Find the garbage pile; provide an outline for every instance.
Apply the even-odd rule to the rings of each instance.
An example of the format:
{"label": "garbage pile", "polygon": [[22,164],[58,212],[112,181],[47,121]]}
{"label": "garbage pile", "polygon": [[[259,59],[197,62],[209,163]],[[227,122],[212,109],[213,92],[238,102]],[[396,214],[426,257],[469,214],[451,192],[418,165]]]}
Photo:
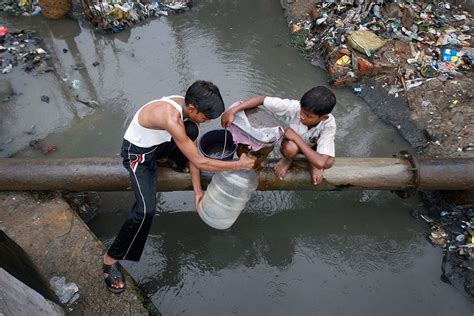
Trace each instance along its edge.
{"label": "garbage pile", "polygon": [[21,64],[23,69],[27,72],[35,71],[37,73],[43,73],[52,71],[54,69],[49,66],[47,62],[50,57],[46,51],[39,46],[40,40],[35,31],[26,31],[22,30],[18,31],[10,31],[6,26],[0,26],[0,65],[1,73],[4,74],[11,72],[13,68]]}
{"label": "garbage pile", "polygon": [[35,16],[41,13],[41,9],[39,5],[39,0],[7,0],[0,3],[0,11],[6,12],[11,14],[25,16]]}
{"label": "garbage pile", "polygon": [[115,33],[120,32],[125,29],[152,16],[168,16],[169,13],[179,13],[192,7],[192,0],[174,1],[147,0],[143,1],[133,0],[109,0],[105,1],[99,0],[81,0],[81,4],[86,18],[95,26],[103,30],[109,30]]}
{"label": "garbage pile", "polygon": [[445,251],[442,266],[443,275],[443,280],[451,284],[457,288],[462,288],[472,297],[474,297],[474,208],[469,208],[465,209],[446,206],[447,208],[436,212],[432,217],[422,214],[418,216],[431,226],[427,237],[432,244],[443,249]]}
{"label": "garbage pile", "polygon": [[435,78],[445,81],[472,69],[474,64],[474,48],[472,48],[472,16],[447,2],[426,1],[422,2],[399,0],[392,1],[382,0],[319,0],[311,11],[309,20],[292,21],[291,29],[295,33],[304,32],[308,34],[305,43],[307,49],[319,49],[323,51],[324,62],[329,74],[331,84],[335,86],[348,85],[358,81],[365,76],[380,76],[389,86],[389,90],[393,94],[408,90]]}

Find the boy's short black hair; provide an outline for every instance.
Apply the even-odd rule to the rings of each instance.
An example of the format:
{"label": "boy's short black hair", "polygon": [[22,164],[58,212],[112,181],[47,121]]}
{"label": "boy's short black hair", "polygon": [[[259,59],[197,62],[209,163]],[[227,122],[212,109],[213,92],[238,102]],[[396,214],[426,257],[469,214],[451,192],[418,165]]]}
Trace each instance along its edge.
{"label": "boy's short black hair", "polygon": [[185,96],[185,101],[186,105],[192,104],[197,108],[198,112],[203,113],[206,117],[210,119],[214,119],[220,116],[224,112],[225,108],[223,100],[218,87],[211,82],[202,80],[198,80],[191,85],[187,90]]}
{"label": "boy's short black hair", "polygon": [[331,90],[323,86],[316,86],[305,93],[301,99],[300,103],[302,108],[306,111],[310,112],[317,115],[323,115],[331,113],[336,103],[336,98]]}

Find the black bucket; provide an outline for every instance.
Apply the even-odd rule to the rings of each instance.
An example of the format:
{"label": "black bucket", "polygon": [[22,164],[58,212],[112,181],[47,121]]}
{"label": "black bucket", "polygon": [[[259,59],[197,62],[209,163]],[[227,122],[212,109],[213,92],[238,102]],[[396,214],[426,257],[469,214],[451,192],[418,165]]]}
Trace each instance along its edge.
{"label": "black bucket", "polygon": [[[205,133],[200,139],[198,143],[200,152],[202,153],[202,155],[208,158],[220,160],[232,160],[237,149],[237,145],[234,144],[232,135],[229,130],[221,129],[217,130],[212,130]],[[227,133],[226,147],[224,151],[225,133]]]}

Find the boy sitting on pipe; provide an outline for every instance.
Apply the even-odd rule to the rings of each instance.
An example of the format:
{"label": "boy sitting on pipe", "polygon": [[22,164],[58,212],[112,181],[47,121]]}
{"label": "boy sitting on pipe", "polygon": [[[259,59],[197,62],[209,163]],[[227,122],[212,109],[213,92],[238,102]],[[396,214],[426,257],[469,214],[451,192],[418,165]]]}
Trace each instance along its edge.
{"label": "boy sitting on pipe", "polygon": [[335,148],[334,141],[336,130],[335,118],[331,113],[336,103],[336,98],[332,91],[322,86],[318,86],[311,89],[304,94],[300,101],[266,96],[256,96],[226,111],[221,118],[222,127],[230,127],[234,119],[235,112],[255,108],[261,105],[271,112],[287,126],[281,146],[282,159],[275,165],[275,173],[279,178],[283,179],[296,156],[301,153],[306,157],[311,166],[311,179],[314,185],[320,184],[324,176],[324,170],[333,166],[335,161]]}

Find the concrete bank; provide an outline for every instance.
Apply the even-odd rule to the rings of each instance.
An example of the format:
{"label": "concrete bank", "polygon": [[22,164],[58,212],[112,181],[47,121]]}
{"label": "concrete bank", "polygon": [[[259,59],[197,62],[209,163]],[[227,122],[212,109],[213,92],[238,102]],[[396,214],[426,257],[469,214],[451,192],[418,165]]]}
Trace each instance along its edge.
{"label": "concrete bank", "polygon": [[101,257],[105,250],[103,245],[64,200],[56,194],[40,195],[33,193],[18,193],[0,192],[0,228],[28,254],[43,276],[48,280],[55,276],[64,276],[67,282],[73,282],[78,286],[80,296],[78,300],[70,306],[65,307],[66,312],[75,315],[138,315],[159,314],[152,305],[148,304],[133,280],[127,275],[127,290],[119,295],[114,295],[106,289],[102,278]]}

